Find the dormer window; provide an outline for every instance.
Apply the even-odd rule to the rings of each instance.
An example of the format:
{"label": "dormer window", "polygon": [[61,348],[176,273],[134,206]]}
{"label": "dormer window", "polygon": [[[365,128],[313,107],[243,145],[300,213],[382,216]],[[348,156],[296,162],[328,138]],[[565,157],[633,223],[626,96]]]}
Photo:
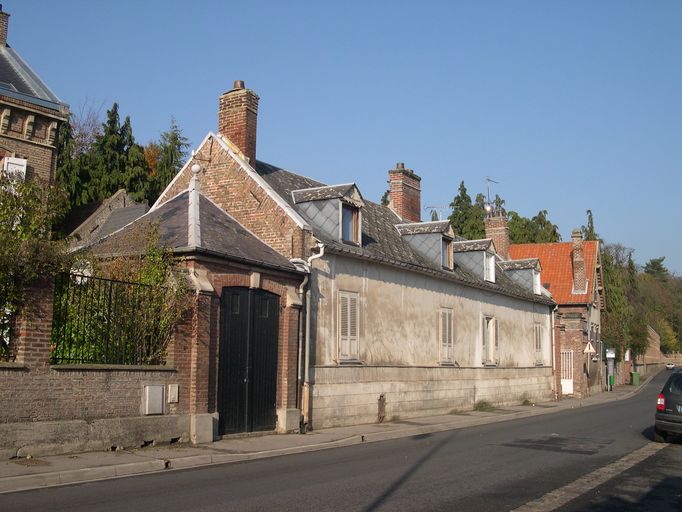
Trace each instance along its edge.
{"label": "dormer window", "polygon": [[542,287],[541,284],[540,272],[534,269],[533,274],[533,292],[538,295],[540,295]]}
{"label": "dormer window", "polygon": [[342,202],[341,215],[341,241],[358,245],[360,244],[360,213],[359,208],[344,202]]}
{"label": "dormer window", "polygon": [[484,269],[484,280],[495,283],[495,255],[491,253],[485,252]]}
{"label": "dormer window", "polygon": [[452,240],[443,236],[441,244],[441,264],[444,269],[453,270],[453,261]]}

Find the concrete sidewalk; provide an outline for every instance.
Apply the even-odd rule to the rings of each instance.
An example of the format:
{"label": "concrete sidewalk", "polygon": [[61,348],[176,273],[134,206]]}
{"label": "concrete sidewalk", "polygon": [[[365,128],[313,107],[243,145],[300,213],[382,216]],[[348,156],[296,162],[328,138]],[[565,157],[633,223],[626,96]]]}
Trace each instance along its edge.
{"label": "concrete sidewalk", "polygon": [[637,393],[649,382],[649,378],[638,387],[620,386],[609,392],[605,392],[582,399],[568,398],[560,401],[498,408],[487,411],[474,411],[375,424],[324,429],[305,434],[265,435],[224,439],[213,443],[195,446],[185,444],[148,447],[137,449],[112,452],[91,452],[26,459],[14,459],[0,462],[0,493],[156,472],[243,461],[392,439],[451,430],[533,416],[625,399]]}

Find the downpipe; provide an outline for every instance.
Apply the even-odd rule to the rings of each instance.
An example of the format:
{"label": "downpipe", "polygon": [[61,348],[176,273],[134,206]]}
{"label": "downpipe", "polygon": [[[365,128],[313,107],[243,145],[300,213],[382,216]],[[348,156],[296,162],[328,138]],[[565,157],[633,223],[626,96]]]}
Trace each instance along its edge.
{"label": "downpipe", "polygon": [[556,374],[556,340],[555,333],[556,335],[555,326],[555,315],[558,309],[558,305],[555,305],[552,311],[551,318],[551,324],[552,346],[552,372],[553,374],[552,385],[554,393],[554,400],[557,401],[559,400],[559,394],[557,386],[557,378],[558,376],[560,381],[560,376]]}
{"label": "downpipe", "polygon": [[[303,414],[301,430],[304,433],[310,430],[310,426],[311,399],[310,394],[310,349],[311,344],[310,337],[310,329],[311,291],[309,285],[305,293],[305,343],[304,364],[304,370],[302,414]],[[325,252],[325,246],[322,242],[317,242],[318,253],[313,255],[308,258],[307,262],[309,273],[312,273],[313,265],[313,261],[323,257]]]}

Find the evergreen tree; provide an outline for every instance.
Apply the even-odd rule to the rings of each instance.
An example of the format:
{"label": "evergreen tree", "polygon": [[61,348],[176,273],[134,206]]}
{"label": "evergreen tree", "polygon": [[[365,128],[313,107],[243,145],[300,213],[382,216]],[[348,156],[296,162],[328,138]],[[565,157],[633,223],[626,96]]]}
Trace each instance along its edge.
{"label": "evergreen tree", "polygon": [[456,234],[467,239],[480,239],[485,237],[485,229],[484,225],[485,211],[484,207],[485,199],[482,194],[478,194],[475,205],[473,204],[463,181],[459,185],[459,191],[458,195],[454,197],[450,205],[452,212],[448,219]]}
{"label": "evergreen tree", "polygon": [[390,191],[388,190],[386,190],[381,197],[380,202],[381,205],[386,207],[389,206],[389,199]]}
{"label": "evergreen tree", "polygon": [[171,118],[171,124],[168,130],[162,133],[158,143],[150,143],[145,149],[147,154],[150,155],[158,148],[158,155],[147,193],[147,198],[150,204],[154,202],[165,188],[180,170],[187,159],[189,146],[188,139],[183,135],[174,118]]}
{"label": "evergreen tree", "polygon": [[654,258],[650,260],[645,264],[644,268],[644,272],[650,275],[659,280],[664,281],[669,277],[669,273],[667,269],[663,264],[664,259],[665,261],[665,256],[658,258]]}
{"label": "evergreen tree", "polygon": [[582,225],[581,229],[583,236],[584,240],[594,241],[600,239],[594,229],[593,216],[592,212],[589,208],[586,212],[587,216],[587,226]]}

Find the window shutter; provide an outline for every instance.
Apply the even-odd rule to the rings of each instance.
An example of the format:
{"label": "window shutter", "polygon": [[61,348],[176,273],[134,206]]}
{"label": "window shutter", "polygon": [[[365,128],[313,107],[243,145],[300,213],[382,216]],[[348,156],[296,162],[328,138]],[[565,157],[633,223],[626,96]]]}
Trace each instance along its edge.
{"label": "window shutter", "polygon": [[359,329],[359,307],[358,300],[359,298],[357,293],[339,292],[339,359],[344,360],[357,360],[359,357],[358,351]]}
{"label": "window shutter", "polygon": [[349,355],[354,358],[358,357],[357,351],[358,331],[358,295],[353,295],[348,297],[349,303],[349,324],[348,331],[350,351]]}
{"label": "window shutter", "polygon": [[495,361],[498,365],[499,363],[499,350],[498,323],[496,319],[492,319],[491,324],[493,325],[494,331],[494,337],[495,357]]}
{"label": "window shutter", "polygon": [[339,356],[341,359],[345,359],[349,358],[349,315],[349,297],[344,294],[339,294]]}
{"label": "window shutter", "polygon": [[482,321],[482,361],[484,365],[488,360],[488,348],[487,344],[488,342],[487,318],[483,316]]}

